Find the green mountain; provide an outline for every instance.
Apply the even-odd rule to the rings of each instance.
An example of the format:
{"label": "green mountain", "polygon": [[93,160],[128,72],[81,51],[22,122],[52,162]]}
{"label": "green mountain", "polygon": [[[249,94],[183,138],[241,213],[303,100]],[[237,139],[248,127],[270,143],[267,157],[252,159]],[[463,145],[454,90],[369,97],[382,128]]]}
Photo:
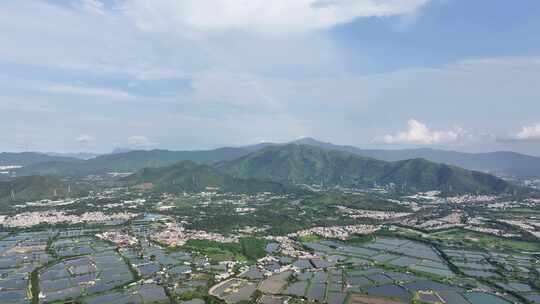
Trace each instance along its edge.
{"label": "green mountain", "polygon": [[130,185],[136,185],[144,183],[152,183],[154,191],[161,192],[196,192],[205,191],[207,187],[217,187],[220,191],[238,193],[252,193],[263,192],[286,193],[299,190],[293,187],[270,181],[262,181],[254,179],[248,179],[236,178],[222,172],[208,165],[203,165],[190,161],[182,161],[171,166],[156,168],[145,168],[125,178],[123,181]]}
{"label": "green mountain", "polygon": [[[407,149],[386,150],[380,149],[362,149],[357,147],[345,145],[336,145],[311,138],[303,138],[293,142],[293,143],[309,145],[329,150],[335,150],[347,152],[362,156],[388,161],[397,161],[418,158],[423,158],[435,162],[448,164],[472,170],[476,170],[496,174],[515,176],[525,178],[533,178],[540,177],[540,157],[527,155],[514,152],[504,151],[480,153],[468,153],[427,148]],[[278,144],[266,143],[265,146],[274,145]],[[264,145],[259,145],[254,147],[259,147]]]}
{"label": "green mountain", "polygon": [[413,159],[395,162],[388,162],[360,156],[341,151],[328,150],[310,145],[287,144],[289,145],[270,146],[234,160],[216,164],[217,168],[234,176],[242,178],[253,178],[299,184],[323,184],[327,186],[341,185],[346,186],[365,186],[394,184],[398,187],[403,187],[415,191],[440,190],[447,193],[498,193],[512,190],[513,186],[503,180],[488,174],[468,170],[448,165],[431,162],[424,159]]}
{"label": "green mountain", "polygon": [[38,163],[45,162],[55,161],[70,162],[78,161],[78,159],[72,157],[60,156],[55,156],[41,153],[33,152],[26,152],[16,153],[2,152],[0,155],[0,166],[25,166]]}
{"label": "green mountain", "polygon": [[92,174],[101,174],[109,172],[133,172],[144,168],[169,166],[181,161],[188,160],[203,164],[208,164],[220,161],[231,160],[249,153],[241,148],[220,148],[220,149],[201,151],[174,151],[162,150],[140,151],[132,151],[124,153],[110,154],[99,156],[85,161],[71,162],[46,162],[30,165],[16,171],[18,175],[43,175],[66,176],[82,176]]}
{"label": "green mountain", "polygon": [[28,201],[43,199],[51,199],[62,198],[70,196],[77,196],[86,193],[85,187],[78,184],[69,184],[53,177],[43,176],[26,176],[24,177],[20,177],[10,181],[0,182],[0,203]]}
{"label": "green mountain", "polygon": [[[68,176],[82,176],[90,174],[100,174],[113,171],[132,172],[147,167],[169,166],[179,161],[188,160],[203,164],[210,164],[218,162],[231,160],[265,148],[283,146],[288,144],[262,143],[256,145],[233,148],[223,148],[211,150],[189,151],[170,151],[166,150],[132,151],[102,155],[85,161],[63,157],[55,157],[37,153],[0,153],[0,165],[20,165],[26,167],[17,171],[17,175],[45,175]],[[385,150],[379,149],[362,149],[352,146],[334,144],[320,141],[310,138],[302,138],[291,143],[303,145],[308,145],[328,150],[334,150],[346,152],[357,155],[387,161],[397,161],[422,158],[439,163],[443,163],[472,170],[477,170],[490,173],[509,175],[526,178],[533,177],[540,177],[540,157],[536,157],[512,152],[469,153],[422,148],[418,149]]]}

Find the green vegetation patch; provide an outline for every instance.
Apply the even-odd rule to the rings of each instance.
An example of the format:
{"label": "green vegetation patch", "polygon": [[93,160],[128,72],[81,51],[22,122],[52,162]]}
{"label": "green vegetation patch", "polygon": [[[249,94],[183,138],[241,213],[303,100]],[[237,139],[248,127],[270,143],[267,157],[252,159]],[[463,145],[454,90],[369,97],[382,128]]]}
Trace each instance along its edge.
{"label": "green vegetation patch", "polygon": [[319,236],[315,235],[308,235],[304,236],[298,236],[297,239],[299,242],[304,243],[311,243],[320,241],[321,239]]}
{"label": "green vegetation patch", "polygon": [[267,255],[265,249],[268,243],[266,240],[252,237],[247,237],[245,238],[241,238],[238,243],[222,243],[214,241],[202,240],[189,240],[184,246],[185,249],[199,252],[208,256],[212,261],[221,261],[234,259],[254,261]]}
{"label": "green vegetation patch", "polygon": [[370,235],[356,235],[349,238],[346,242],[347,244],[356,245],[360,245],[372,242],[375,240],[375,236],[372,234],[368,234]]}

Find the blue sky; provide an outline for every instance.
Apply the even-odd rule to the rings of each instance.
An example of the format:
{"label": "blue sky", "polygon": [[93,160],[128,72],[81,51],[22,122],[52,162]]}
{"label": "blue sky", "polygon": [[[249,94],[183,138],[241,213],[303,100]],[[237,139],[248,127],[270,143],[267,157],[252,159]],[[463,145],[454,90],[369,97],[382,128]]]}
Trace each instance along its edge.
{"label": "blue sky", "polygon": [[116,147],[140,148],[201,149],[223,146],[251,144],[263,141],[286,141],[308,136],[331,142],[369,148],[389,148],[428,147],[468,151],[511,150],[540,156],[540,2],[533,0],[514,2],[499,0],[252,0],[248,1],[232,0],[80,0],[44,1],[1,1],[0,6],[0,140],[3,151],[83,151],[106,152]]}
{"label": "blue sky", "polygon": [[[351,53],[365,53],[374,61],[372,69],[381,71],[421,66],[438,67],[447,63],[464,59],[507,56],[535,56],[540,46],[540,40],[534,33],[540,26],[540,6],[537,1],[520,1],[510,5],[508,1],[494,0],[456,1],[448,0],[446,1],[432,1],[427,3],[408,24],[402,21],[403,17],[357,19],[353,22],[342,26],[338,26],[331,30],[335,40],[341,44],[344,49]],[[362,63],[354,66],[360,71],[364,69]]]}

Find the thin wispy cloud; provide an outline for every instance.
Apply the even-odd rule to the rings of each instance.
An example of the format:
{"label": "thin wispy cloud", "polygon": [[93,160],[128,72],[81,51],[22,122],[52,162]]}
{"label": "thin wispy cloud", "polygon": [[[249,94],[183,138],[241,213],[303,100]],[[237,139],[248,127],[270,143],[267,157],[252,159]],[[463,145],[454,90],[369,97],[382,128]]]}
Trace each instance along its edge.
{"label": "thin wispy cloud", "polygon": [[118,99],[125,99],[133,96],[124,91],[104,88],[93,87],[70,85],[64,85],[59,84],[55,85],[52,85],[39,88],[45,92],[63,94],[76,95],[91,96],[98,97],[104,97]]}

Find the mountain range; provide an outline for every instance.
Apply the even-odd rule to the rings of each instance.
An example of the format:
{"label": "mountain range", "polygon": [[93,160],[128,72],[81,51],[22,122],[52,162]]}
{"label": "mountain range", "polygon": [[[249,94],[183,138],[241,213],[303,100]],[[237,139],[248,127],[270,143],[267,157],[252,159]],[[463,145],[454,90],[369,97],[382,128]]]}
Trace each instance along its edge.
{"label": "mountain range", "polygon": [[217,168],[236,177],[275,181],[281,183],[304,184],[320,184],[324,186],[360,186],[393,185],[415,191],[438,190],[449,193],[498,193],[510,191],[514,188],[508,183],[492,175],[476,171],[472,171],[449,165],[436,163],[421,158],[392,162],[384,161],[356,155],[348,152],[324,149],[311,145],[290,144],[267,147],[231,161],[227,161],[216,164]]}
{"label": "mountain range", "polygon": [[152,150],[148,151],[140,150],[123,153],[109,154],[103,155],[84,161],[79,160],[75,162],[55,161],[35,163],[22,168],[17,171],[17,175],[43,175],[66,176],[82,176],[92,174],[101,174],[109,172],[133,172],[144,168],[169,166],[181,161],[188,160],[203,164],[209,164],[220,161],[233,159],[245,155],[247,151],[237,148],[222,148],[214,150],[186,151]]}
{"label": "mountain range", "polygon": [[329,143],[319,141],[312,138],[304,138],[294,142],[296,143],[316,146],[324,149],[344,151],[363,156],[389,161],[397,161],[418,158],[423,158],[435,162],[457,166],[472,170],[482,171],[500,175],[513,176],[524,178],[535,178],[540,177],[540,157],[531,156],[514,152],[506,151],[479,153],[468,153],[427,148],[388,150],[382,149],[362,149],[357,147],[345,145],[336,145]]}
{"label": "mountain range", "polygon": [[[290,191],[296,184],[320,184],[324,186],[370,187],[380,185],[393,185],[399,189],[417,191],[438,190],[448,193],[499,193],[512,191],[516,188],[499,178],[485,173],[463,169],[455,166],[437,163],[419,158],[391,162],[358,155],[350,152],[336,150],[321,145],[292,143],[293,144],[268,144],[253,148],[227,148],[205,151],[169,151],[165,150],[135,151],[124,153],[103,155],[89,160],[43,162],[26,166],[17,171],[18,176],[33,175],[65,177],[79,177],[91,174],[101,174],[113,171],[120,172],[136,172],[123,181],[130,185],[145,183],[152,183],[155,190],[164,192],[187,191],[201,191],[209,187],[217,187],[230,192],[257,192],[261,191],[282,192]],[[49,189],[57,187],[53,185]]]}
{"label": "mountain range", "polygon": [[[81,160],[73,157],[55,156],[31,152],[19,153],[0,153],[0,165],[18,165],[26,167],[19,170],[18,175],[48,174],[60,176],[73,176],[103,173],[113,171],[133,172],[146,167],[158,167],[171,165],[179,161],[188,160],[204,164],[210,164],[223,161],[231,160],[268,147],[277,146],[287,144],[267,143],[262,143],[249,146],[222,148],[211,150],[189,151],[179,151],[159,150],[122,152],[102,155],[86,160]],[[336,145],[309,138],[303,138],[291,143],[314,146],[327,150],[334,150],[347,152],[361,156],[388,161],[398,161],[419,158],[460,167],[471,170],[481,171],[504,176],[512,176],[522,178],[540,178],[540,157],[531,156],[512,152],[468,153],[424,148],[416,149],[385,150],[381,149],[362,149],[357,147],[344,145]]]}
{"label": "mountain range", "polygon": [[69,162],[78,161],[79,159],[62,155],[51,155],[43,153],[33,152],[9,153],[11,152],[0,152],[0,166],[25,166],[38,163],[49,162]]}

